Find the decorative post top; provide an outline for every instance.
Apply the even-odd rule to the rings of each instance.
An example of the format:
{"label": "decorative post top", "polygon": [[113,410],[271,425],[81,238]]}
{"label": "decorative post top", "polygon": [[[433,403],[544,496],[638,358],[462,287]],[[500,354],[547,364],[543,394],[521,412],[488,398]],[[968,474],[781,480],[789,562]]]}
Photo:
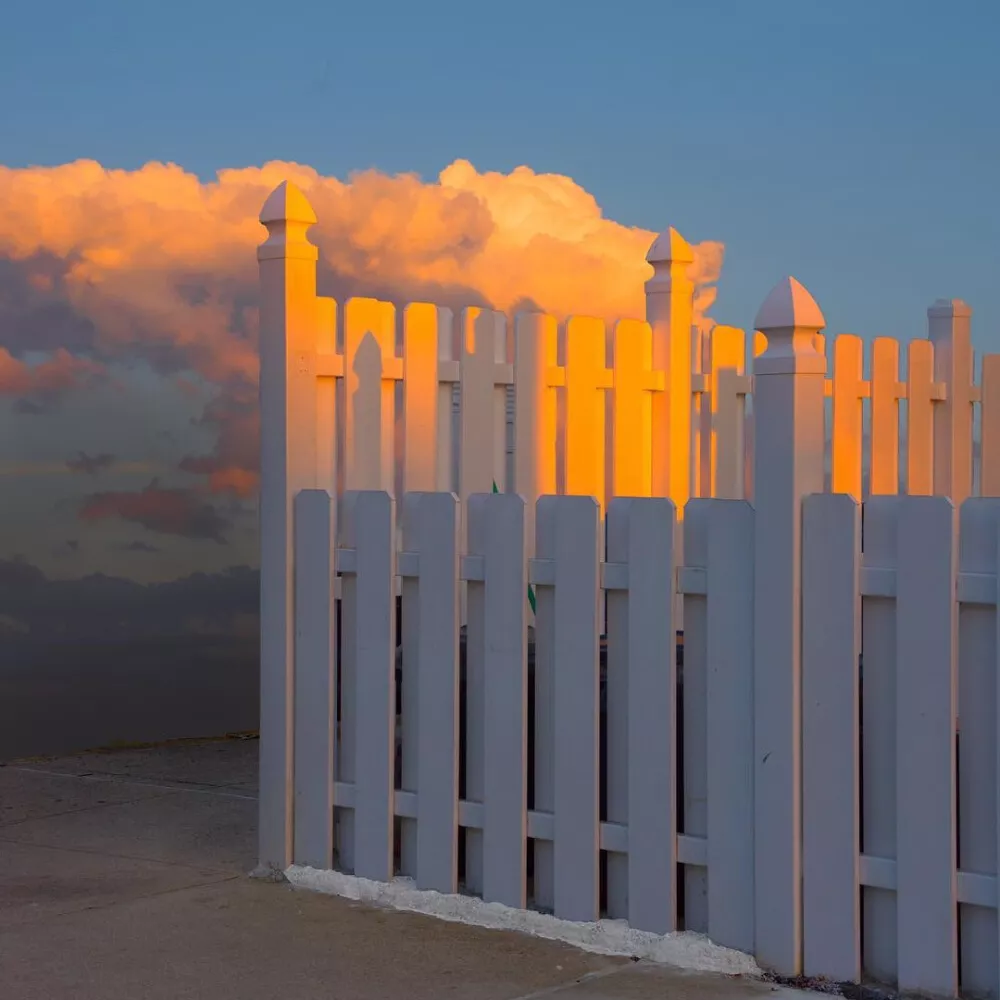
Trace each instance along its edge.
{"label": "decorative post top", "polygon": [[961,299],[937,299],[928,309],[928,317],[932,319],[945,318],[967,318],[972,316],[972,308]]}
{"label": "decorative post top", "polygon": [[303,192],[291,181],[283,181],[264,202],[259,219],[268,231],[268,238],[258,248],[257,254],[260,261],[279,258],[293,258],[311,260],[318,260],[318,248],[308,240],[306,234],[309,228],[317,222],[315,212]]}
{"label": "decorative post top", "polygon": [[674,227],[668,227],[653,242],[645,259],[653,266],[654,274],[646,284],[647,293],[666,289],[679,277],[686,277],[687,268],[695,260],[692,248],[680,233]]}
{"label": "decorative post top", "polygon": [[754,360],[754,374],[826,374],[826,360],[824,354],[818,349],[815,335],[826,326],[826,321],[819,307],[807,289],[793,277],[786,277],[774,287],[761,306],[755,320],[755,328],[765,335],[767,342],[766,350]]}
{"label": "decorative post top", "polygon": [[672,262],[689,264],[694,261],[693,250],[685,239],[672,225],[662,232],[654,241],[647,254],[646,260],[655,266],[659,263],[668,263]]}

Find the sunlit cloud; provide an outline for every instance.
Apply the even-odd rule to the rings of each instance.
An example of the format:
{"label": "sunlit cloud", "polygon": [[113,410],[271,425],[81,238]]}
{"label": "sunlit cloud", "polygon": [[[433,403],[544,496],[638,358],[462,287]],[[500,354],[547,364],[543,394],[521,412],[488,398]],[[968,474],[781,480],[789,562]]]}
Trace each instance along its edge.
{"label": "sunlit cloud", "polygon": [[[257,300],[255,248],[265,237],[257,218],[267,194],[284,179],[294,180],[312,201],[319,221],[310,236],[320,249],[319,291],[337,296],[369,294],[397,301],[430,300],[453,306],[476,304],[509,311],[526,306],[564,316],[576,313],[612,319],[644,315],[643,284],[650,272],[644,256],[656,233],[606,219],[594,197],[570,178],[519,167],[509,173],[483,172],[459,159],[428,183],[413,175],[389,176],[370,169],[342,181],[300,164],[278,162],[221,172],[207,183],[173,164],[150,163],[135,171],[111,170],[89,160],[46,168],[0,169],[0,390],[28,411],[44,409],[111,363],[144,362],[195,399],[207,392],[200,424],[215,431],[215,445],[209,453],[188,453],[176,471],[198,477],[207,492],[243,499],[254,494],[257,474]],[[84,508],[89,519],[113,515],[143,523],[163,500],[149,487],[139,493],[101,493]],[[724,256],[720,242],[695,243],[696,320],[706,326]],[[222,531],[207,500],[190,491],[190,505],[155,522],[181,524],[196,507],[199,537],[217,539]],[[96,473],[85,463],[73,471]]]}

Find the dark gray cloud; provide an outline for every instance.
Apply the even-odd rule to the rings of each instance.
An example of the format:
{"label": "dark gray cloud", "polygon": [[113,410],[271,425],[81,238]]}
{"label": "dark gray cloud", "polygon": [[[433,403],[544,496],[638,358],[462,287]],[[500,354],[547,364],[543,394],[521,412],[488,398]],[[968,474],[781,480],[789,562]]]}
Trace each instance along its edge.
{"label": "dark gray cloud", "polygon": [[160,635],[227,634],[249,634],[255,630],[258,611],[258,571],[243,565],[217,573],[196,573],[173,581],[147,584],[97,573],[71,580],[51,579],[37,566],[18,558],[0,561],[0,606],[7,629],[25,639],[47,640],[52,638],[127,639]]}
{"label": "dark gray cloud", "polygon": [[107,453],[102,453],[92,456],[81,450],[78,455],[67,460],[66,464],[70,471],[74,473],[95,476],[99,473],[111,468],[115,463],[116,459],[114,455]]}
{"label": "dark gray cloud", "polygon": [[77,310],[71,302],[65,289],[65,276],[73,262],[72,258],[59,258],[49,254],[40,253],[23,259],[15,260],[0,256],[0,345],[17,358],[28,352],[50,352],[62,347],[77,355],[96,355],[97,331],[93,321]]}
{"label": "dark gray cloud", "polygon": [[158,547],[139,540],[135,540],[115,547],[122,551],[136,553],[158,553],[162,550]]}

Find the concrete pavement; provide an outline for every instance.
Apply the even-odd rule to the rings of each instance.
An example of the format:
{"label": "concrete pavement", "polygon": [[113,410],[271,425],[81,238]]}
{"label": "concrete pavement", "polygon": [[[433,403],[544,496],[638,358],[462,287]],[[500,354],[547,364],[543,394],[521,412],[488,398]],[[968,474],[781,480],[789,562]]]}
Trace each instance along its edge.
{"label": "concrete pavement", "polygon": [[591,955],[560,944],[364,906],[245,877],[255,864],[256,742],[228,740],[23,761],[0,766],[0,995],[6,1000],[230,1000],[319,1000],[467,998],[471,1000],[522,1000],[549,995],[564,1000],[660,997],[723,1000],[794,994],[760,982],[687,973],[621,959]]}

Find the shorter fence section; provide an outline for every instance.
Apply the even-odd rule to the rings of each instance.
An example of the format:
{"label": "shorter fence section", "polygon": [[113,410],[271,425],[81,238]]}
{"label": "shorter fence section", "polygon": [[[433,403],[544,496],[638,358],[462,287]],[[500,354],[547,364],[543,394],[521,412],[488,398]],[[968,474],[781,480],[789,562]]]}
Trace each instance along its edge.
{"label": "shorter fence section", "polygon": [[[327,492],[307,489],[295,499],[294,862],[381,880],[408,874],[420,888],[470,892],[515,907],[536,907],[576,921],[611,915],[647,931],[697,929],[723,945],[759,953],[772,890],[799,861],[760,849],[761,816],[801,806],[802,904],[794,926],[802,972],[842,982],[871,977],[911,991],[997,995],[997,716],[997,577],[1000,500],[970,499],[958,513],[944,497],[879,497],[862,507],[846,494],[807,496],[802,513],[800,690],[787,701],[802,723],[787,800],[756,779],[766,738],[755,703],[755,562],[762,558],[755,510],[744,501],[696,500],[687,505],[683,563],[675,550],[675,510],[669,499],[614,499],[603,522],[591,497],[544,497],[536,505],[534,557],[529,559],[526,503],[514,494],[475,495],[468,501],[468,548],[459,549],[460,504],[451,493],[408,493],[402,502],[402,550],[396,548],[395,504],[385,492],[347,493],[339,527]],[[685,625],[681,668],[672,617],[677,591],[682,595]],[[528,627],[527,584],[537,593],[534,627]],[[464,589],[469,623],[460,625]]]}

